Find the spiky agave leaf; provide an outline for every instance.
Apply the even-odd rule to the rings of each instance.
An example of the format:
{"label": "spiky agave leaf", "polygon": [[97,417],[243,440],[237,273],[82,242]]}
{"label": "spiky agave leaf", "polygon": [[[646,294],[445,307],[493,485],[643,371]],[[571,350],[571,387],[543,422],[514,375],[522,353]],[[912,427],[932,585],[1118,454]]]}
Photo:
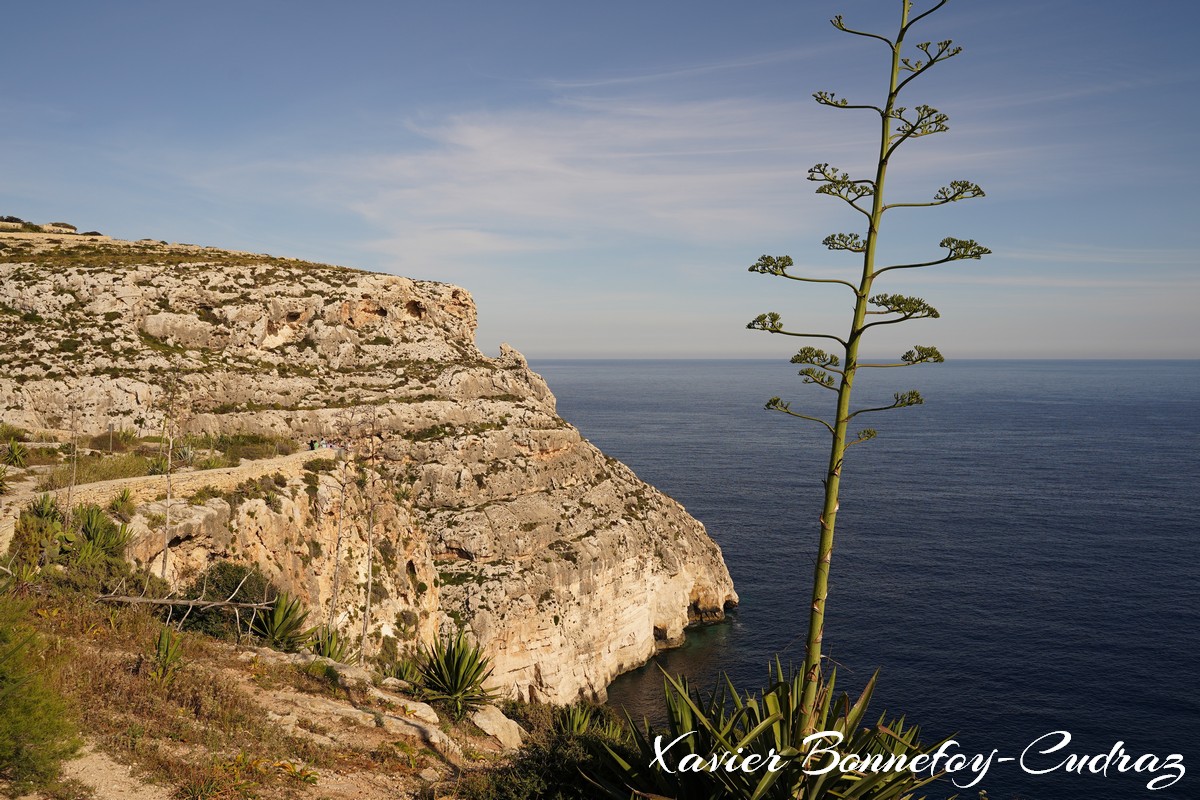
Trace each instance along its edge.
{"label": "spiky agave leaf", "polygon": [[[835,696],[835,674],[818,685],[812,710],[803,708],[805,678],[798,670],[785,671],[777,657],[766,689],[742,696],[726,677],[707,698],[690,690],[685,680],[668,676],[665,684],[667,719],[666,732],[634,728],[629,752],[606,746],[600,773],[587,777],[610,798],[659,797],[717,800],[902,800],[935,778],[902,769],[879,773],[830,771],[809,775],[806,755],[805,737],[815,731],[833,731],[843,739],[837,751],[885,759],[931,751],[920,744],[918,728],[905,726],[903,719],[885,724],[883,716],[873,727],[863,722],[877,680],[874,676],[856,699]],[[760,768],[748,771],[722,768],[697,772],[679,770],[683,759],[707,761],[723,753],[738,753],[739,760],[753,755]],[[780,769],[762,768],[773,754]]]}
{"label": "spiky agave leaf", "polygon": [[430,647],[423,649],[420,670],[426,695],[431,699],[444,702],[451,710],[454,719],[461,719],[470,711],[497,698],[496,692],[483,688],[493,671],[489,660],[477,645],[471,643],[466,639],[465,632],[460,630],[453,640],[447,641],[439,640]]}
{"label": "spiky agave leaf", "polygon": [[9,439],[2,452],[0,450],[0,463],[17,468],[23,468],[27,465],[27,461],[29,453],[28,449],[25,445],[15,439]]}
{"label": "spiky agave leaf", "polygon": [[292,598],[285,592],[281,592],[274,600],[270,609],[257,611],[251,621],[251,632],[262,639],[267,646],[287,652],[293,652],[309,641],[313,630],[303,628],[309,614],[298,598]]}
{"label": "spiky agave leaf", "polygon": [[55,497],[47,493],[43,493],[31,501],[27,509],[33,516],[41,520],[54,521],[62,521],[63,517],[62,511]]}
{"label": "spiky agave leaf", "polygon": [[322,626],[314,630],[312,638],[312,649],[314,654],[344,664],[355,664],[359,657],[346,640],[341,638],[336,628],[328,626]]}

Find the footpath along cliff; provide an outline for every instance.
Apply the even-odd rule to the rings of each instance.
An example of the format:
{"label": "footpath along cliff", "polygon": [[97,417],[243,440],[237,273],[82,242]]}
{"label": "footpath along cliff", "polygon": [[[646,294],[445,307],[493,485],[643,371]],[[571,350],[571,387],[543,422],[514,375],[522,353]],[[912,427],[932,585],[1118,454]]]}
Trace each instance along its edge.
{"label": "footpath along cliff", "polygon": [[[303,598],[318,620],[333,619],[356,643],[365,626],[369,652],[402,651],[463,626],[495,662],[495,682],[515,696],[557,702],[602,697],[609,680],[680,640],[688,623],[719,620],[737,598],[718,546],[683,508],[597,449],[555,413],[555,397],[518,352],[504,346],[500,358],[487,358],[474,345],[476,311],[470,294],[455,286],[273,257],[152,241],[124,242],[101,237],[0,232],[0,423],[85,438],[110,431],[266,434],[301,448],[293,455],[206,470],[202,453],[184,453],[167,515],[164,475],[79,485],[74,498],[104,503],[124,487],[139,502],[129,557],[160,572],[166,518],[170,518],[165,574],[179,588],[220,559],[257,564],[278,586]],[[0,510],[0,550],[21,502],[35,490],[16,470],[17,490]],[[310,439],[337,446],[307,452]]]}

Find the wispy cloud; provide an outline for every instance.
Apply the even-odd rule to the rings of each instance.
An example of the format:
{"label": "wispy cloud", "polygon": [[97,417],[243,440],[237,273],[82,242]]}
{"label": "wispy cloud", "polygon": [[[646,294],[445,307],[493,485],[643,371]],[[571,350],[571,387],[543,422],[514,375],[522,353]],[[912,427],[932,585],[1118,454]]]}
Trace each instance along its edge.
{"label": "wispy cloud", "polygon": [[709,76],[715,73],[723,73],[823,58],[829,55],[844,52],[844,45],[838,41],[827,44],[772,52],[739,58],[688,64],[659,70],[637,71],[628,74],[576,79],[546,79],[543,84],[554,91],[563,92],[576,90],[635,86]]}
{"label": "wispy cloud", "polygon": [[[538,107],[464,113],[403,123],[420,145],[362,155],[329,154],[313,159],[255,158],[252,153],[225,165],[209,163],[191,173],[190,180],[215,192],[235,191],[255,196],[285,194],[288,204],[302,199],[356,213],[379,231],[370,248],[391,254],[397,267],[426,262],[593,248],[620,239],[685,242],[692,246],[783,235],[797,240],[846,222],[846,210],[833,200],[815,197],[806,169],[819,159],[850,169],[873,147],[872,130],[861,128],[849,135],[840,114],[801,103],[779,105],[766,99],[725,97],[683,101],[631,93],[563,92]],[[1033,149],[1007,140],[1002,130],[936,151],[914,151],[910,166],[920,169],[936,165],[948,180],[961,165],[997,173],[1016,160],[1030,160]]]}
{"label": "wispy cloud", "polygon": [[1006,249],[1003,256],[1016,260],[1052,263],[1089,264],[1179,266],[1200,266],[1200,258],[1195,251],[1170,248],[1157,248],[1101,247],[1083,244],[1072,244],[1054,248],[1030,249]]}

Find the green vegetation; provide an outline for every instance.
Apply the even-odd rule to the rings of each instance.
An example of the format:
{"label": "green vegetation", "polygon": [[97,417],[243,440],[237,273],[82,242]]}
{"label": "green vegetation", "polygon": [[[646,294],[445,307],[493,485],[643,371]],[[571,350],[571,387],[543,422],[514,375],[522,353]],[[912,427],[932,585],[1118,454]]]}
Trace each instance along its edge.
{"label": "green vegetation", "polygon": [[28,627],[29,603],[16,597],[14,581],[0,585],[0,778],[9,781],[16,794],[49,786],[57,779],[60,763],[78,748],[75,721],[67,703],[44,668],[45,649],[39,636]]}
{"label": "green vegetation", "polygon": [[799,366],[803,382],[836,394],[836,408],[832,421],[793,410],[789,402],[773,396],[765,408],[822,425],[831,437],[812,593],[804,669],[806,730],[815,730],[825,616],[839,496],[846,449],[876,437],[876,430],[867,427],[849,436],[850,423],[861,415],[922,404],[922,396],[915,390],[896,392],[890,405],[851,409],[851,391],[859,370],[871,368],[897,368],[944,361],[936,347],[916,345],[893,362],[860,363],[859,350],[863,337],[870,329],[912,320],[938,318],[939,312],[921,298],[876,291],[876,283],[885,275],[890,279],[899,271],[979,258],[991,252],[970,239],[944,238],[941,243],[946,255],[921,262],[880,265],[876,256],[884,214],[898,208],[936,206],[984,196],[976,184],[958,179],[937,190],[930,201],[884,203],[885,179],[897,149],[909,140],[947,131],[948,116],[925,104],[909,109],[899,105],[900,94],[914,79],[962,51],[950,41],[917,43],[915,53],[905,56],[905,40],[915,24],[947,3],[943,0],[913,16],[913,0],[901,0],[901,24],[894,40],[849,28],[838,15],[831,22],[840,31],[886,43],[890,53],[889,87],[881,105],[850,102],[824,90],[813,95],[819,104],[842,110],[865,110],[877,115],[882,126],[874,177],[853,177],[824,162],[809,169],[809,180],[818,183],[817,193],[840,199],[867,219],[865,233],[833,233],[822,242],[829,250],[846,252],[863,259],[859,281],[798,276],[789,270],[795,265],[791,256],[762,256],[750,271],[813,284],[823,284],[852,292],[854,309],[846,336],[786,330],[778,312],[759,315],[747,327],[777,335],[830,340],[839,344],[840,356],[806,345],[790,361]]}
{"label": "green vegetation", "polygon": [[447,641],[439,640],[431,647],[423,649],[420,664],[421,682],[425,695],[430,699],[445,706],[455,720],[464,719],[467,712],[496,699],[496,695],[483,686],[493,673],[489,659],[483,656],[478,646],[467,641],[464,631],[460,630],[453,640]]}
{"label": "green vegetation", "polygon": [[[45,685],[54,685],[67,703],[38,699],[36,721],[25,730],[73,719],[65,708],[73,708],[79,727],[102,750],[172,788],[176,797],[280,800],[304,795],[295,791],[295,780],[281,764],[289,763],[292,771],[316,777],[314,768],[341,762],[364,764],[364,754],[348,750],[341,752],[321,747],[302,737],[290,735],[270,720],[265,708],[229,672],[230,652],[205,637],[178,635],[145,609],[98,604],[90,594],[50,592],[39,599],[37,612],[24,616],[46,641],[53,641],[57,656],[41,665]],[[40,593],[46,588],[46,574],[38,576],[30,590]],[[54,752],[46,745],[35,750],[34,755],[48,757]],[[53,794],[60,800],[84,796],[75,794]],[[8,712],[8,705],[0,701],[0,717]]]}
{"label": "green vegetation", "polygon": [[[505,714],[518,722],[529,733],[523,745],[511,760],[497,768],[468,772],[456,788],[456,796],[469,800],[593,800],[604,795],[600,789],[584,776],[599,772],[609,749],[628,753],[630,737],[612,709],[581,704],[560,708],[540,704],[510,703],[504,707]],[[621,800],[632,797],[627,789]],[[680,800],[691,796],[679,795]]]}
{"label": "green vegetation", "polygon": [[316,655],[344,664],[353,664],[357,662],[358,656],[348,642],[340,637],[336,629],[329,626],[322,626],[313,631],[311,643],[312,652]]}
{"label": "green vegetation", "polygon": [[224,496],[233,509],[250,500],[259,499],[264,501],[270,510],[279,513],[282,509],[282,498],[286,495],[283,491],[287,483],[286,478],[277,472],[274,476],[264,476],[257,479],[248,479],[239,484],[233,491]]}
{"label": "green vegetation", "polygon": [[125,525],[119,525],[112,520],[103,509],[94,505],[80,505],[74,510],[73,517],[76,528],[63,534],[61,538],[64,548],[77,563],[86,564],[98,563],[102,558],[114,561],[123,561],[124,552],[133,534]]}
{"label": "green vegetation", "polygon": [[[266,578],[258,568],[252,565],[226,560],[219,560],[214,562],[181,592],[183,597],[209,601],[229,601],[241,603],[257,603],[268,602],[280,594],[278,588]],[[204,609],[193,609],[182,622],[185,630],[193,631],[220,639],[234,640],[240,635],[239,618],[244,625],[251,615],[244,612],[240,615],[232,607],[216,607]]]}
{"label": "green vegetation", "polygon": [[118,518],[126,522],[130,520],[136,512],[136,504],[133,494],[129,488],[123,488],[111,499],[108,507],[108,511]]}
{"label": "green vegetation", "polygon": [[242,460],[257,460],[292,454],[296,451],[296,444],[291,438],[258,434],[240,433],[242,434],[223,434],[213,437],[190,437],[187,442],[196,449],[217,450],[223,454],[228,466],[235,466]]}
{"label": "green vegetation", "polygon": [[173,683],[182,665],[182,636],[169,626],[163,626],[156,640],[149,674],[152,681],[160,687],[168,687]]}
{"label": "green vegetation", "polygon": [[27,466],[29,452],[27,447],[15,438],[10,438],[0,453],[0,464],[18,468],[23,468]]}
{"label": "green vegetation", "polygon": [[0,441],[16,441],[20,442],[28,440],[28,433],[25,429],[14,426],[8,423],[0,422]]}
{"label": "green vegetation", "polygon": [[127,583],[145,583],[145,576],[135,576],[124,556],[124,551],[132,536],[128,527],[112,520],[102,508],[92,505],[79,505],[68,515],[50,495],[42,494],[22,510],[17,520],[7,556],[14,565],[35,570],[53,565],[62,569],[44,576],[46,583],[64,591],[89,591],[96,593],[110,590]]}
{"label": "green vegetation", "polygon": [[[832,770],[817,775],[804,772],[818,767],[803,757],[811,717],[802,698],[807,694],[802,671],[786,674],[777,659],[768,688],[749,695],[742,695],[727,681],[706,697],[690,690],[684,681],[668,677],[666,687],[667,730],[640,729],[629,719],[634,744],[628,749],[608,747],[600,771],[593,776],[608,798],[628,799],[631,789],[649,796],[711,800],[741,799],[801,800],[904,800],[937,778],[927,775],[921,778],[909,770],[884,770],[861,773]],[[869,723],[865,714],[876,682],[873,677],[857,701],[834,697],[834,677],[816,688],[815,730],[835,731],[843,737],[837,751],[884,759],[913,756],[931,750],[920,745],[918,728],[907,726],[903,719]],[[772,753],[783,755],[779,769],[732,770],[722,769],[691,771],[680,766],[724,753],[739,754],[739,760],[756,756],[754,763],[766,765]],[[660,758],[653,741],[661,734],[664,743],[678,742]]]}
{"label": "green vegetation", "polygon": [[[0,263],[26,263],[35,259],[39,265],[55,270],[102,265],[110,268],[141,266],[175,267],[195,271],[210,270],[214,266],[251,269],[262,277],[257,283],[266,284],[272,276],[266,267],[319,272],[330,283],[341,283],[340,274],[354,274],[352,269],[266,255],[250,255],[211,248],[172,247],[160,242],[86,243],[82,241],[56,244],[33,253],[34,245],[28,242],[6,241],[5,253],[0,256]],[[153,286],[155,282],[152,277],[147,285]]]}
{"label": "green vegetation", "polygon": [[382,677],[389,677],[405,681],[415,686],[419,686],[421,679],[421,673],[418,663],[411,659],[400,658],[383,665],[380,670]]}
{"label": "green vegetation", "polygon": [[76,485],[102,481],[146,476],[152,473],[155,464],[154,460],[137,452],[117,455],[90,453],[78,455],[77,463],[64,463],[44,475],[37,484],[40,491],[49,491],[64,488],[71,484],[73,475]]}
{"label": "green vegetation", "polygon": [[309,613],[298,598],[291,598],[285,591],[276,596],[270,609],[256,612],[251,621],[250,628],[252,633],[262,639],[267,646],[287,652],[295,652],[310,641],[313,631],[304,627]]}
{"label": "green vegetation", "polygon": [[135,430],[128,429],[113,430],[112,434],[104,433],[92,437],[89,442],[89,447],[94,450],[106,450],[112,452],[126,452],[136,447],[140,441]]}

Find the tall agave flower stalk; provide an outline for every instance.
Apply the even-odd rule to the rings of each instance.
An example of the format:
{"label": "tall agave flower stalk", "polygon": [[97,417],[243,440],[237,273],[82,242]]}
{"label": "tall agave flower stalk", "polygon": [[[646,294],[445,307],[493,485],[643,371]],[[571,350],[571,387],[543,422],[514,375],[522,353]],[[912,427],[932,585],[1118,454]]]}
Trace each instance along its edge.
{"label": "tall agave flower stalk", "polygon": [[902,354],[896,362],[864,363],[858,359],[863,336],[872,328],[940,316],[937,310],[922,298],[876,291],[876,282],[897,272],[978,258],[991,252],[972,240],[947,237],[939,243],[945,254],[922,262],[881,265],[877,256],[884,217],[892,209],[936,206],[984,196],[978,184],[957,179],[937,190],[929,201],[885,203],[885,184],[890,164],[898,148],[910,140],[948,131],[948,115],[926,105],[900,106],[900,97],[913,80],[962,51],[950,41],[917,43],[911,50],[905,44],[915,24],[946,5],[949,0],[939,0],[923,12],[914,14],[914,0],[900,0],[900,25],[894,38],[850,28],[838,15],[830,21],[839,31],[881,43],[889,52],[888,89],[880,105],[851,102],[824,90],[812,95],[817,103],[836,109],[866,111],[879,118],[878,156],[873,177],[854,177],[824,162],[809,169],[808,179],[819,184],[815,192],[839,199],[865,218],[865,231],[830,234],[822,243],[830,250],[846,252],[861,258],[862,268],[858,281],[794,275],[791,256],[762,256],[750,271],[802,282],[834,285],[853,294],[854,309],[846,335],[786,329],[778,312],[761,314],[746,327],[778,335],[835,342],[834,352],[805,345],[791,358],[804,382],[835,394],[835,412],[832,420],[793,410],[791,403],[773,396],[765,408],[819,424],[828,431],[831,440],[813,583],[805,658],[803,706],[809,731],[815,730],[825,616],[843,465],[847,447],[874,439],[876,431],[868,427],[850,435],[850,423],[860,415],[922,404],[923,399],[916,390],[896,392],[892,404],[853,409],[850,398],[859,369],[896,368],[944,361],[937,347],[918,345]]}

